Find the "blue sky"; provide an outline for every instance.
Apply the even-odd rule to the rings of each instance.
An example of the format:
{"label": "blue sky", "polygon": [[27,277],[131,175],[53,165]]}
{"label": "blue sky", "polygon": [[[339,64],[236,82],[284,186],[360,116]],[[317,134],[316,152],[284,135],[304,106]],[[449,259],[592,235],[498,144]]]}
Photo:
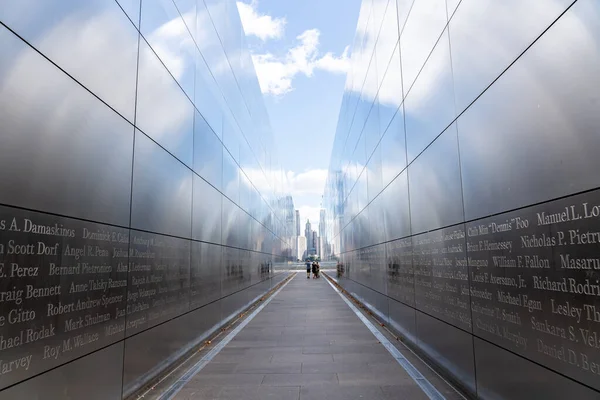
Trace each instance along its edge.
{"label": "blue sky", "polygon": [[243,0],[237,2],[238,7],[270,118],[283,166],[286,170],[296,208],[301,210],[302,228],[308,217],[314,225],[318,224],[319,210],[334,136],[349,63],[350,46],[354,38],[361,0]]}

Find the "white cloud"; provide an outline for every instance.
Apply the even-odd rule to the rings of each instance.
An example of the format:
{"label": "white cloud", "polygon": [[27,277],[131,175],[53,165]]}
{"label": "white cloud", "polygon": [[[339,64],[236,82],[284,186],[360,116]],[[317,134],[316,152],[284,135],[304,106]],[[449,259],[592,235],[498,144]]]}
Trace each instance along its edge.
{"label": "white cloud", "polygon": [[244,30],[246,35],[253,35],[264,41],[268,39],[277,39],[283,36],[285,24],[287,22],[285,18],[274,18],[268,15],[258,13],[257,8],[258,2],[255,0],[248,4],[239,1],[236,3]]}
{"label": "white cloud", "polygon": [[277,57],[271,53],[261,54],[253,54],[253,60],[262,92],[266,94],[271,94],[277,96],[285,94],[293,90],[292,80],[299,74],[303,74],[308,77],[312,76],[315,69],[319,69],[335,73],[346,73],[349,66],[348,48],[346,48],[341,56],[337,57],[330,52],[320,57],[318,49],[320,32],[317,28],[305,31],[296,38],[300,43],[290,49],[284,57]]}
{"label": "white cloud", "polygon": [[337,73],[346,73],[349,69],[350,62],[348,52],[349,54],[349,45],[344,50],[344,51],[340,57],[336,57],[330,52],[326,53],[323,57],[316,61],[316,67],[330,72]]}
{"label": "white cloud", "polygon": [[296,173],[292,171],[287,172],[287,182],[289,186],[289,190],[294,198],[302,195],[316,195],[320,196],[323,192],[327,176],[327,169],[312,169],[300,173]]}

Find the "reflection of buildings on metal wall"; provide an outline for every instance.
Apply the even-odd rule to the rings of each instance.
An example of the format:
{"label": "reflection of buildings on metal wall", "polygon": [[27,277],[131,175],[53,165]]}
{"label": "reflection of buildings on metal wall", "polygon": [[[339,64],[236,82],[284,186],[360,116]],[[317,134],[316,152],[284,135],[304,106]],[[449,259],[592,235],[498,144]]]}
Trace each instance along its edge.
{"label": "reflection of buildings on metal wall", "polygon": [[473,395],[482,398],[599,398],[600,381],[590,361],[600,365],[597,345],[585,339],[592,332],[600,332],[600,319],[557,312],[558,306],[580,311],[598,309],[597,296],[584,291],[600,281],[600,272],[579,262],[597,257],[597,244],[578,239],[586,231],[596,236],[600,222],[588,207],[599,202],[600,115],[597,111],[600,62],[600,4],[595,0],[530,2],[500,2],[488,0],[438,1],[364,1],[362,5],[347,83],[338,120],[324,202],[329,214],[327,235],[335,253],[341,254],[345,277],[339,281],[348,290],[374,307],[373,311]]}
{"label": "reflection of buildings on metal wall", "polygon": [[296,239],[297,243],[296,247],[297,251],[296,255],[297,259],[302,260],[306,257],[307,247],[306,243],[306,238],[302,236],[297,236]]}
{"label": "reflection of buildings on metal wall", "polygon": [[305,236],[307,239],[307,244],[311,239],[312,230],[311,228],[311,224],[309,220],[307,220],[305,227]]}
{"label": "reflection of buildings on metal wall", "polygon": [[[68,1],[2,2],[0,8],[0,187],[0,265],[19,265],[36,274],[12,276],[9,286],[16,291],[36,288],[34,293],[21,301],[2,296],[2,316],[27,309],[30,317],[0,326],[0,342],[12,341],[13,346],[2,346],[0,358],[23,367],[6,369],[7,361],[1,361],[0,398],[32,398],[34,392],[48,398],[113,399],[131,395],[227,319],[282,279],[272,274],[271,264],[282,261],[282,253],[292,241],[282,235],[294,210],[277,209],[281,198],[286,206],[292,201],[283,191],[285,176],[276,157],[270,125],[250,55],[245,44],[235,2],[214,0],[177,2],[137,1]],[[4,250],[9,243],[19,244],[19,257]]]}
{"label": "reflection of buildings on metal wall", "polygon": [[325,208],[320,210],[319,233],[319,254],[324,260],[330,256],[330,248],[327,238],[327,225],[326,212]]}
{"label": "reflection of buildings on metal wall", "polygon": [[286,237],[294,237],[296,228],[295,223],[295,212],[294,205],[292,197],[288,195],[284,197],[282,207],[284,211],[285,219]]}

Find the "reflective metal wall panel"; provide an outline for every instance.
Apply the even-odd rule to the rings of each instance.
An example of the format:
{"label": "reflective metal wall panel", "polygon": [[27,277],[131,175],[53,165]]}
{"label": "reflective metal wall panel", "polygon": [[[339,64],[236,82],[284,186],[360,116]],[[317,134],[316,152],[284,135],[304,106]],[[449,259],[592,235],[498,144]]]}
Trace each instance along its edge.
{"label": "reflective metal wall panel", "polygon": [[188,168],[142,133],[138,131],[136,135],[136,149],[133,172],[132,207],[131,224],[133,228],[157,232],[184,237],[190,237],[191,233],[192,193],[193,172]]}
{"label": "reflective metal wall panel", "polygon": [[222,257],[222,251],[221,247],[216,245],[205,243],[192,242],[191,265],[190,303],[192,309],[214,301],[221,297],[221,273],[220,269]]}
{"label": "reflective metal wall panel", "polygon": [[196,112],[194,122],[194,155],[193,170],[218,190],[222,192],[223,172],[223,161],[222,144],[216,135],[202,116]]}
{"label": "reflective metal wall panel", "polygon": [[600,183],[595,171],[599,168],[595,150],[599,145],[596,127],[600,126],[600,116],[593,105],[598,101],[598,94],[588,89],[600,85],[600,78],[596,72],[600,66],[600,55],[597,46],[600,35],[600,7],[596,2],[584,1],[577,3],[559,20],[466,111],[458,121],[461,155],[466,215],[469,219],[507,210],[597,187]]}
{"label": "reflective metal wall panel", "polygon": [[456,115],[455,110],[453,84],[448,31],[445,30],[436,45],[419,75],[406,97],[404,103],[407,154],[409,163],[421,152],[452,122]]}
{"label": "reflective metal wall panel", "polygon": [[[24,0],[7,0],[0,5],[0,21],[15,32],[32,46],[128,120],[133,123],[134,119],[138,33],[116,1],[91,0],[83,2],[76,0],[52,0],[48,1]],[[31,77],[35,76],[42,82],[47,82],[51,77],[28,70]],[[22,53],[20,58],[9,58],[23,66],[31,62]],[[40,104],[53,103],[50,99],[42,97],[37,100]],[[139,12],[139,0],[135,11],[133,4],[128,7],[131,12]],[[73,105],[63,104],[65,110],[73,109]],[[20,71],[23,78],[27,71]],[[62,95],[64,91],[55,87]],[[10,80],[15,79],[2,74]],[[76,105],[76,99],[71,99]]]}
{"label": "reflective metal wall panel", "polygon": [[0,27],[0,45],[3,55],[0,59],[0,74],[3,83],[0,99],[0,118],[2,122],[2,133],[0,137],[0,202],[22,207],[126,226],[128,222],[133,136],[133,127],[87,91],[11,33],[5,27]]}
{"label": "reflective metal wall panel", "polygon": [[[387,13],[368,0],[362,5],[323,198],[328,228],[325,241],[334,244],[326,257],[337,260],[339,284],[370,307],[420,352],[474,397],[485,399],[542,398],[598,398],[600,307],[600,265],[598,260],[600,185],[597,175],[600,121],[598,112],[600,7],[594,0],[552,0],[543,5],[536,1],[400,0],[388,2],[387,10],[397,14],[397,36],[388,27]],[[378,137],[370,111],[379,109],[380,150],[370,151]],[[391,53],[399,35],[397,50]],[[382,262],[379,249],[384,248]]]}
{"label": "reflective metal wall panel", "polygon": [[128,231],[125,229],[6,207],[0,207],[0,275],[4,278],[1,291],[3,311],[0,317],[0,346],[2,353],[0,387],[5,387],[113,343],[123,338],[125,319],[127,279]]}
{"label": "reflective metal wall panel", "polygon": [[479,339],[475,338],[475,348],[477,372],[478,391],[481,398],[490,399],[504,398],[509,399],[529,399],[533,398],[556,399],[574,398],[581,399],[598,399],[598,393],[558,374],[540,365],[535,364],[516,355],[502,350],[494,345]]}
{"label": "reflective metal wall panel", "polygon": [[410,202],[411,224],[413,234],[446,226],[463,221],[463,210],[459,158],[455,125],[452,125],[439,137],[408,168]]}
{"label": "reflective metal wall panel", "polygon": [[217,244],[221,243],[222,228],[222,194],[198,176],[194,174],[193,179],[193,208],[192,213],[193,217],[192,226],[192,235],[193,239]]}
{"label": "reflective metal wall panel", "polygon": [[464,385],[467,390],[475,392],[475,373],[473,338],[470,334],[426,314],[416,311],[416,327],[419,347],[432,359],[445,370],[445,372]]}
{"label": "reflective metal wall panel", "polygon": [[162,371],[221,327],[227,318],[237,313],[272,287],[273,262],[285,263],[290,256],[292,230],[286,225],[291,201],[256,74],[235,3],[192,0],[24,1],[9,0],[0,4],[0,304],[0,399],[116,399],[133,394],[156,378]]}
{"label": "reflective metal wall panel", "polygon": [[150,46],[142,39],[140,45],[136,118],[136,126],[184,163],[191,168],[193,164],[194,109],[193,105]]}
{"label": "reflective metal wall panel", "polygon": [[[506,68],[552,23],[556,20],[567,7],[572,4],[574,0],[550,0],[542,8],[534,1],[513,1],[501,2],[491,1],[463,0],[450,22],[449,27],[451,34],[452,64],[455,81],[456,103],[458,113],[462,111]],[[450,0],[448,3],[450,12]]]}
{"label": "reflective metal wall panel", "polygon": [[0,399],[5,400],[21,399],[44,400],[83,399],[100,400],[117,399],[121,397],[123,371],[122,367],[123,355],[123,341],[76,360],[49,372],[38,376],[21,384],[0,392]]}
{"label": "reflective metal wall panel", "polygon": [[130,252],[129,263],[126,335],[129,336],[177,316],[189,310],[190,304],[190,258],[191,252],[189,240],[171,237],[132,230],[130,235]]}

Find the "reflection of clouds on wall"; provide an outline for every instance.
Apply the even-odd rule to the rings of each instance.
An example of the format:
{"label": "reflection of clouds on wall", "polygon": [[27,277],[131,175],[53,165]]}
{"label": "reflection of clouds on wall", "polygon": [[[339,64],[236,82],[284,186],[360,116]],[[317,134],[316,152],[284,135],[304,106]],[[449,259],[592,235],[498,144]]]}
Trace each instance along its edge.
{"label": "reflection of clouds on wall", "polygon": [[141,41],[138,80],[138,100],[136,121],[138,126],[146,133],[181,159],[187,163],[191,161],[193,132],[193,121],[194,115],[193,106],[150,48]]}
{"label": "reflection of clouds on wall", "polygon": [[137,35],[135,29],[116,3],[112,2],[91,1],[84,4],[74,0],[41,2],[32,0],[10,2],[0,6],[0,13],[3,23],[16,31],[50,59],[131,121],[133,121],[135,90],[135,73],[137,57]]}
{"label": "reflection of clouds on wall", "polygon": [[588,88],[600,86],[597,72],[600,67],[600,57],[598,51],[600,44],[600,8],[596,3],[583,1],[577,3],[461,116],[458,123],[461,152],[469,156],[461,158],[465,195],[465,208],[468,217],[497,212],[595,187],[599,184],[596,172],[600,167],[596,153],[599,144],[596,127],[600,126],[600,116],[597,111],[600,95]]}
{"label": "reflection of clouds on wall", "polygon": [[196,51],[194,42],[183,19],[188,19],[196,13],[189,12],[180,17],[179,15],[161,25],[149,34],[146,38],[156,53],[176,80],[180,81],[185,73],[193,73],[194,69],[195,51]]}
{"label": "reflection of clouds on wall", "polygon": [[536,1],[524,1],[514,0],[503,2],[486,0],[484,1],[466,1],[461,4],[450,23],[450,34],[452,45],[452,59],[456,84],[457,111],[461,111],[531,43],[553,21],[557,18],[572,1],[566,0],[552,0],[544,2],[544,7],[540,7]]}

